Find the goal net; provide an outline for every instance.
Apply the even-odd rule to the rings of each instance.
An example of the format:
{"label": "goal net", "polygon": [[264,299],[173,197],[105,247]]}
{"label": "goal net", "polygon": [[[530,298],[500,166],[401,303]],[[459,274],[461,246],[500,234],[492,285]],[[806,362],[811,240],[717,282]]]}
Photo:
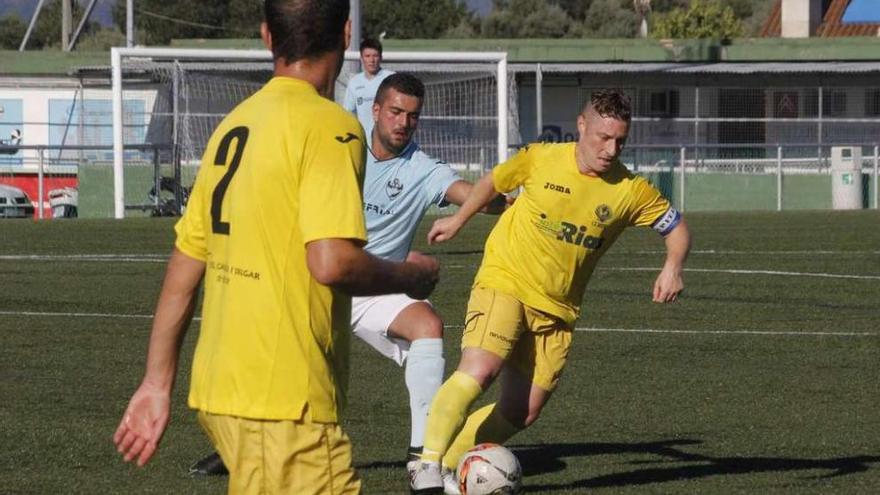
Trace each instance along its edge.
{"label": "goal net", "polygon": [[[112,50],[114,154],[114,217],[123,219],[126,210],[153,209],[161,202],[156,196],[144,201],[146,191],[165,195],[160,204],[171,205],[160,213],[171,212],[186,199],[187,188],[192,184],[208,139],[216,126],[236,105],[262,87],[272,76],[271,54],[266,50],[205,50],[162,48],[117,48]],[[385,52],[383,68],[414,73],[426,84],[426,95],[415,139],[428,154],[445,161],[465,175],[475,177],[507,157],[508,140],[517,132],[515,83],[507,78],[506,55],[502,53],[475,52]],[[168,153],[163,153],[160,160],[136,159],[129,147],[146,143],[167,145]],[[336,84],[336,100],[341,102],[349,79],[354,75],[353,63],[347,63]],[[127,108],[143,108],[143,115],[133,119],[125,113]],[[357,61],[358,52],[346,52],[346,61]],[[129,104],[133,99],[143,101],[143,106]],[[167,188],[158,187],[163,176]]]}

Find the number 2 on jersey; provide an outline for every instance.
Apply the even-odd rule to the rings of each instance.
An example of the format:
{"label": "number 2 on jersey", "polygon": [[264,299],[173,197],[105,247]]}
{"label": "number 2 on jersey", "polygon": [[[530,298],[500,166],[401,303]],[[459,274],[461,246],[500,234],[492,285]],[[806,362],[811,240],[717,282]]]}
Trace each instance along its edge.
{"label": "number 2 on jersey", "polygon": [[230,183],[240,164],[249,133],[249,128],[242,126],[232,129],[223,137],[218,148],[214,163],[215,166],[226,166],[227,157],[232,141],[236,139],[236,145],[232,159],[226,172],[217,184],[213,192],[211,205],[212,233],[217,234],[230,235],[230,223],[221,221],[222,203]]}

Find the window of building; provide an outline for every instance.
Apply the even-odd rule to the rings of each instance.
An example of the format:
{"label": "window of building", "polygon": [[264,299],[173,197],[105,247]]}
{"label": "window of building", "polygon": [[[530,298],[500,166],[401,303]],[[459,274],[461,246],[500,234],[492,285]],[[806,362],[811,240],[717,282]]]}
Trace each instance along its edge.
{"label": "window of building", "polygon": [[672,118],[679,116],[679,90],[647,90],[641,95],[644,102],[644,115],[651,117]]}
{"label": "window of building", "polygon": [[822,97],[823,104],[822,105],[824,117],[842,117],[846,116],[847,102],[847,96],[845,92],[837,90],[824,90]]}
{"label": "window of building", "polygon": [[865,116],[880,116],[880,89],[868,89],[865,93]]}

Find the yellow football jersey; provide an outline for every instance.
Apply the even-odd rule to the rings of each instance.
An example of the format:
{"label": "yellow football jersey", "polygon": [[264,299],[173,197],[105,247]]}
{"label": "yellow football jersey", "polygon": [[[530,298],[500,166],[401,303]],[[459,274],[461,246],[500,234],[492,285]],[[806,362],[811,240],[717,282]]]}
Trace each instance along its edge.
{"label": "yellow football jersey", "polygon": [[502,215],[486,241],[484,258],[475,280],[475,285],[493,288],[517,297],[524,304],[556,316],[571,324],[577,319],[586,285],[599,259],[611,246],[625,227],[632,225],[643,226],[652,225],[670,209],[670,203],[643,178],[633,174],[619,162],[615,162],[610,170],[600,178],[580,174],[575,159],[575,143],[529,145],[512,158],[494,168],[492,173],[495,189],[500,192],[508,192],[522,186],[522,190],[513,206]]}
{"label": "yellow football jersey", "polygon": [[210,413],[260,419],[299,419],[305,417],[317,422],[335,422],[345,396],[350,328],[350,297],[315,281],[307,268],[305,247],[309,241],[328,238],[366,239],[361,194],[365,159],[363,131],[354,116],[318,94],[312,85],[292,78],[276,77],[238,106],[221,122],[209,140],[186,212],[176,226],[176,247],[187,255],[206,262],[205,287],[201,329],[194,357],[189,406]]}

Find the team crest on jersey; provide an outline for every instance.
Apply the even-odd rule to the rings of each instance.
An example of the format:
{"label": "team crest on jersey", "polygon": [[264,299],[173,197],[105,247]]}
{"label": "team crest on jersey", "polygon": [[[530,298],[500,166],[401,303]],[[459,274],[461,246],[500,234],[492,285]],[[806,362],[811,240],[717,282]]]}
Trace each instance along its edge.
{"label": "team crest on jersey", "polygon": [[606,222],[612,215],[612,211],[610,207],[606,204],[602,204],[595,209],[595,213],[600,222]]}
{"label": "team crest on jersey", "polygon": [[363,97],[357,97],[357,106],[361,106],[364,102],[364,101]]}
{"label": "team crest on jersey", "polygon": [[404,187],[397,177],[392,180],[389,180],[386,184],[386,193],[388,197],[392,199],[398,196],[402,191]]}

